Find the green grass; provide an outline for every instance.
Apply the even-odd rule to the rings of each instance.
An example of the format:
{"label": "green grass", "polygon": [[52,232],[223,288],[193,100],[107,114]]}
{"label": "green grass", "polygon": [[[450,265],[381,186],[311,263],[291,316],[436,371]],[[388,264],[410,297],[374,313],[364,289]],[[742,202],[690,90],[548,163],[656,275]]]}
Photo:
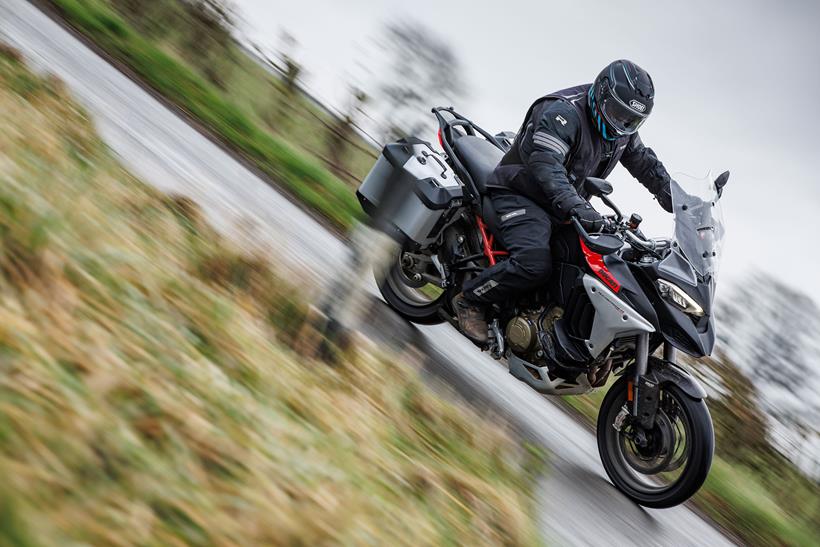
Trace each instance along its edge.
{"label": "green grass", "polygon": [[340,228],[346,229],[361,215],[360,208],[350,187],[335,177],[315,161],[286,142],[261,128],[246,111],[228,99],[230,95],[223,93],[179,59],[171,55],[144,37],[105,3],[97,0],[50,0],[64,19],[87,36],[106,52],[126,64],[150,86],[203,124],[221,140],[251,160],[256,166],[298,198],[302,202],[325,217]]}
{"label": "green grass", "polygon": [[[812,523],[800,522],[782,508],[776,498],[761,480],[759,473],[716,456],[708,478],[696,499],[696,504],[718,523],[735,534],[747,545],[799,545],[808,546],[817,545],[818,538],[816,530],[812,530]],[[805,498],[810,502],[811,498]]]}
{"label": "green grass", "polygon": [[[279,135],[294,147],[322,163],[327,155],[327,126],[333,124],[334,120],[305,97],[298,96],[290,100],[289,106],[290,120],[279,120],[274,117],[275,110],[279,108],[280,102],[289,100],[283,90],[280,82],[274,78],[264,69],[238,49],[231,49],[227,56],[226,63],[231,63],[232,70],[226,77],[226,93],[236,105],[240,105],[250,114],[257,124]],[[372,143],[353,135],[352,142],[345,151],[345,169],[352,175],[345,178],[345,182],[355,186],[366,176],[376,159],[377,151],[371,148]]]}
{"label": "green grass", "polygon": [[240,253],[208,226],[197,206],[188,199],[163,195],[128,174],[102,145],[85,115],[68,97],[59,81],[32,76],[11,51],[0,49],[0,300],[0,545],[382,545],[485,544],[530,545],[538,543],[530,491],[534,461],[543,459],[484,418],[436,394],[401,356],[384,356],[360,343],[331,365],[298,353],[309,286],[295,286],[272,271],[264,259]]}
{"label": "green grass", "polygon": [[594,426],[597,420],[599,408],[612,382],[609,382],[606,386],[586,395],[578,396],[567,396],[562,398],[562,402],[570,407],[579,414],[584,421],[589,425]]}

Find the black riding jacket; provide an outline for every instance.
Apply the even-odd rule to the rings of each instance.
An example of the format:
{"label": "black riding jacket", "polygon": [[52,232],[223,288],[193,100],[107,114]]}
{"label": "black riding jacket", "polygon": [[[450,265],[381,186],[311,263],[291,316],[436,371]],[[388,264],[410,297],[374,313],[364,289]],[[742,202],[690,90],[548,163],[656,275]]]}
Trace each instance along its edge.
{"label": "black riding jacket", "polygon": [[574,207],[584,204],[588,196],[583,187],[586,177],[606,178],[619,160],[628,171],[656,197],[663,208],[671,212],[670,176],[653,151],[644,145],[637,133],[610,141],[605,140],[593,123],[587,97],[591,83],[560,91],[538,99],[530,108],[511,148],[505,155],[487,183],[489,187],[509,189],[527,196],[560,220],[566,220]]}

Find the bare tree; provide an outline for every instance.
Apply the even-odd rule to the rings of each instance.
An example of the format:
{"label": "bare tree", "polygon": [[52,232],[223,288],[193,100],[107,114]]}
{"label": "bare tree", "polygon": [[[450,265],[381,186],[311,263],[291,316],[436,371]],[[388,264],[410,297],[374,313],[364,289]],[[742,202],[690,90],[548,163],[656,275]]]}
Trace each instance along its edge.
{"label": "bare tree", "polygon": [[143,0],[109,0],[117,12],[131,23],[144,35],[156,39],[166,38],[175,28],[180,26],[179,20],[184,14],[184,10],[175,2],[167,0],[156,0],[150,3]]}
{"label": "bare tree", "polygon": [[289,98],[295,96],[298,90],[298,84],[299,78],[302,72],[302,68],[301,64],[287,54],[284,54],[282,62],[284,66],[282,71],[283,77],[283,82],[286,94]]}
{"label": "bare tree", "polygon": [[299,102],[300,82],[304,74],[303,66],[296,58],[296,51],[298,47],[298,43],[294,36],[283,29],[280,33],[280,43],[279,49],[275,54],[276,58],[272,58],[263,53],[262,55],[265,60],[274,70],[280,74],[280,78],[272,82],[275,90],[276,102],[274,106],[266,117],[267,123],[273,128],[281,131],[288,123]]}
{"label": "bare tree", "polygon": [[451,46],[429,29],[417,23],[399,23],[389,25],[385,28],[384,45],[389,65],[379,89],[384,101],[383,127],[382,132],[385,140],[419,131],[432,123],[428,110],[438,102],[450,102],[463,95],[465,87],[462,79],[460,61]]}
{"label": "bare tree", "polygon": [[202,30],[208,32],[208,37],[224,46],[230,39],[230,32],[235,24],[234,6],[227,0],[187,0],[185,3],[185,8],[194,21],[199,24]]}
{"label": "bare tree", "polygon": [[346,110],[328,126],[327,143],[328,156],[330,165],[335,174],[341,178],[350,176],[346,173],[345,157],[355,134],[356,121],[363,112],[363,107],[368,100],[367,93],[353,86],[350,91],[350,96]]}
{"label": "bare tree", "polygon": [[188,55],[191,59],[203,72],[210,81],[220,87],[224,87],[227,74],[229,67],[229,63],[222,62],[227,55],[232,38],[231,32],[235,24],[234,6],[227,0],[186,0],[183,4],[186,14],[191,22],[191,31],[188,41]]}

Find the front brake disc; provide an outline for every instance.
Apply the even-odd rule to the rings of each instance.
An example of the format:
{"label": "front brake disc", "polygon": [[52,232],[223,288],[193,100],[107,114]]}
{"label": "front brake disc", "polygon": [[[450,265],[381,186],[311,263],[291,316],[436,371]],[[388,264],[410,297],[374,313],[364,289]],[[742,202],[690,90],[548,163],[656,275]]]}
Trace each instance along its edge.
{"label": "front brake disc", "polygon": [[655,424],[651,431],[647,432],[652,444],[646,448],[636,446],[633,441],[627,439],[622,433],[620,442],[624,457],[629,466],[641,474],[651,475],[670,470],[669,465],[674,454],[675,440],[675,434],[673,424],[663,411],[658,411],[656,415]]}

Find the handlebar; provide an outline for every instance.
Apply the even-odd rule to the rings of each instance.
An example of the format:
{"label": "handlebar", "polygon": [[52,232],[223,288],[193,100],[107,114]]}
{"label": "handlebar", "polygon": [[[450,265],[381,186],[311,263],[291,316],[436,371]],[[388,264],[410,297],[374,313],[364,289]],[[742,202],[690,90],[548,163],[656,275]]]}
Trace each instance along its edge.
{"label": "handlebar", "polygon": [[632,246],[639,248],[646,251],[654,253],[657,247],[655,240],[648,240],[640,238],[634,231],[626,229],[624,232],[625,237]]}
{"label": "handlebar", "polygon": [[[605,225],[599,234],[592,234],[592,236],[597,235],[609,234],[619,238],[623,241],[629,243],[632,247],[645,252],[653,254],[661,258],[657,252],[662,251],[655,240],[645,239],[639,235],[639,230],[631,228],[621,215],[621,220],[605,219]],[[591,236],[576,217],[571,217],[571,222],[580,236],[589,244]]]}
{"label": "handlebar", "polygon": [[[613,218],[604,217],[605,224],[600,233],[604,234],[608,233],[618,236],[624,241],[629,243],[633,248],[653,254],[659,257],[658,252],[660,250],[656,241],[643,238],[639,229],[631,227],[629,223],[616,205],[606,194],[597,195],[603,202],[608,207],[615,213]],[[589,235],[578,220],[579,219],[573,217],[572,220],[578,233],[586,239]]]}

